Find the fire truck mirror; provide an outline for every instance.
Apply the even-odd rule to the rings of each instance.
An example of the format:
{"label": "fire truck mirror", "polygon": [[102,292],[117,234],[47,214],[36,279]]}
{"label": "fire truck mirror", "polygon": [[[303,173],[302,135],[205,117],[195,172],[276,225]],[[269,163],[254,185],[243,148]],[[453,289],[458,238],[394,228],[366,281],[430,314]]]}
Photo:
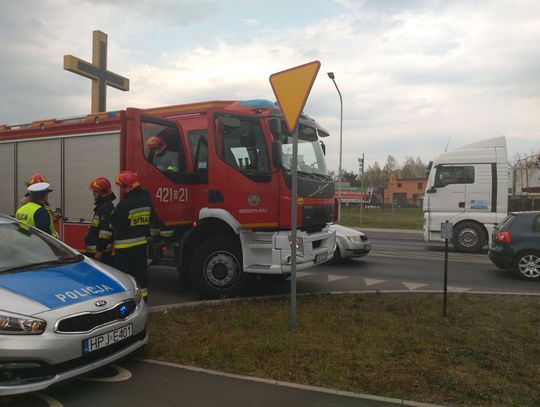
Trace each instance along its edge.
{"label": "fire truck mirror", "polygon": [[282,149],[281,142],[275,139],[272,143],[272,160],[273,164],[276,168],[281,169],[283,168],[282,153]]}
{"label": "fire truck mirror", "polygon": [[281,136],[281,121],[277,118],[269,118],[268,121],[268,126],[274,138],[275,139],[279,140]]}
{"label": "fire truck mirror", "polygon": [[223,126],[227,127],[236,128],[240,127],[240,120],[236,118],[225,116],[221,116],[219,117],[219,121]]}
{"label": "fire truck mirror", "polygon": [[312,128],[307,126],[300,126],[300,134],[302,139],[305,140],[309,141],[313,141],[317,140],[317,135],[316,130]]}

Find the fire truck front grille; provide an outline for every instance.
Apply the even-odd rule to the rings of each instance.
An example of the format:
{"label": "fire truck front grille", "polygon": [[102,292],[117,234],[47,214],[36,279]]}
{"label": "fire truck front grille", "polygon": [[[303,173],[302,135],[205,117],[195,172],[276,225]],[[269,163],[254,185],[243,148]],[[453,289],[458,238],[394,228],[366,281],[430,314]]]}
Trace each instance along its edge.
{"label": "fire truck front grille", "polygon": [[323,227],[326,223],[332,222],[333,214],[333,206],[304,206],[302,212],[302,230],[311,229],[319,229]]}
{"label": "fire truck front grille", "polygon": [[123,320],[130,316],[136,310],[136,304],[134,300],[130,300],[119,304],[112,308],[101,312],[80,314],[76,316],[67,318],[62,320],[58,323],[56,331],[62,333],[87,332],[95,328],[117,320]]}

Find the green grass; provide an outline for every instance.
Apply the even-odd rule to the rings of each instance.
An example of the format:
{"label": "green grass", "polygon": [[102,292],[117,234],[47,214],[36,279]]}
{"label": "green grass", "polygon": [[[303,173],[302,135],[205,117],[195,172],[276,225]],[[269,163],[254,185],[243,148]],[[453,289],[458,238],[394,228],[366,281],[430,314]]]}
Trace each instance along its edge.
{"label": "green grass", "polygon": [[233,373],[419,401],[469,406],[540,406],[540,301],[539,297],[450,295],[447,319],[442,317],[442,296],[434,294],[367,294],[363,295],[314,295],[298,298],[298,329],[292,334],[289,327],[289,302],[285,299],[235,302],[213,306],[205,305],[151,315],[148,327],[152,338],[143,357],[191,365]]}
{"label": "green grass", "polygon": [[341,224],[346,226],[355,227],[393,228],[400,229],[423,229],[423,212],[422,208],[389,208],[363,208],[360,220],[360,208],[356,206],[352,207],[343,207],[341,214]]}

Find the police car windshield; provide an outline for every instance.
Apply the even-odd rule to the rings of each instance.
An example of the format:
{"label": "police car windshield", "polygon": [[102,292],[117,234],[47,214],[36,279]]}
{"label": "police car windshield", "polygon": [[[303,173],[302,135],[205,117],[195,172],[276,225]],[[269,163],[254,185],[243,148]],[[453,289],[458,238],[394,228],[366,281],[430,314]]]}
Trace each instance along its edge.
{"label": "police car windshield", "polygon": [[28,230],[19,226],[19,224],[12,222],[7,223],[0,223],[0,272],[6,272],[25,269],[26,268],[35,268],[40,266],[49,267],[60,264],[77,262],[81,260],[79,256],[67,247],[59,243],[47,234],[32,228]]}

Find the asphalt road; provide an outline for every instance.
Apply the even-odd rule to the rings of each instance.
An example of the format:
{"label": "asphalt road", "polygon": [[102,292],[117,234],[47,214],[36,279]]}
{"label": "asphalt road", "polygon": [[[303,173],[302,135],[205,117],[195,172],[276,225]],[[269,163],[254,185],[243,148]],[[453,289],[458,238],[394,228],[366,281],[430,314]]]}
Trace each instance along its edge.
{"label": "asphalt road", "polygon": [[[425,243],[420,232],[406,233],[394,231],[376,231],[368,230],[367,233],[374,247],[368,256],[338,264],[325,264],[297,273],[297,293],[311,293],[335,291],[412,290],[442,290],[444,271],[444,243]],[[508,271],[499,270],[488,260],[486,248],[483,253],[476,254],[458,253],[450,245],[448,269],[449,276],[448,281],[449,290],[456,292],[478,291],[487,292],[540,293],[540,283],[521,280]],[[177,292],[177,271],[172,267],[155,266],[151,268],[149,289],[150,293],[150,305],[161,305],[199,300],[198,296],[193,289],[182,293]],[[290,293],[290,280],[265,280],[254,281],[247,296],[283,295]]]}

